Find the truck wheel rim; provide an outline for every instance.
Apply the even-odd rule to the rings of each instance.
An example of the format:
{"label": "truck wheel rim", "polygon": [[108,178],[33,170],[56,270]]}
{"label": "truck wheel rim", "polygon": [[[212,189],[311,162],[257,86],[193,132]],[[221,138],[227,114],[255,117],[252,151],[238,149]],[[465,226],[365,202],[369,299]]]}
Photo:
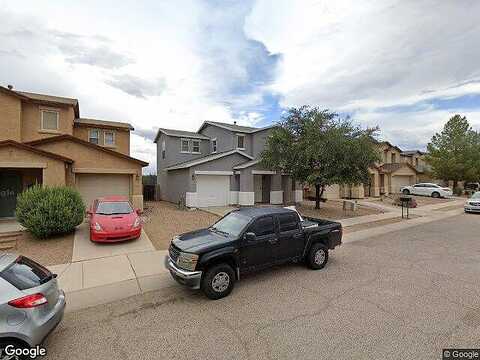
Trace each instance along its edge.
{"label": "truck wheel rim", "polygon": [[325,259],[325,251],[323,249],[319,249],[315,254],[315,256],[314,260],[317,265],[320,265],[324,263]]}
{"label": "truck wheel rim", "polygon": [[226,290],[228,288],[230,281],[229,275],[225,272],[218,272],[214,277],[212,281],[212,287],[214,291],[218,292],[222,292]]}

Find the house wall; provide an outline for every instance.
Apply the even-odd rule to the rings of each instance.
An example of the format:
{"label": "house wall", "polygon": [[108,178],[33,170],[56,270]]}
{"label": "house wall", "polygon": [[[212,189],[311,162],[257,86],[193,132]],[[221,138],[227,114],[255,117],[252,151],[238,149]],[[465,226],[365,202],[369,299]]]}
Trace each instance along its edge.
{"label": "house wall", "polygon": [[98,129],[100,132],[99,145],[104,147],[104,132],[109,131],[114,131],[115,135],[115,146],[106,146],[111,150],[117,151],[121,153],[126,155],[130,155],[130,131],[122,129],[104,129],[96,127],[82,126],[75,125],[73,129],[73,136],[89,142],[89,131],[93,129]]}
{"label": "house wall", "polygon": [[0,92],[0,116],[1,122],[0,141],[9,139],[19,142],[21,141],[21,100],[13,96]]}
{"label": "house wall", "polygon": [[[233,132],[219,127],[210,125],[206,125],[201,131],[200,133],[209,137],[212,139],[215,138],[217,139],[217,152],[222,152],[238,148],[237,147],[237,132]],[[245,135],[245,149],[243,151],[252,156],[252,135],[250,134],[238,132],[238,134]]]}
{"label": "house wall", "polygon": [[[46,106],[32,103],[22,102],[21,141],[26,142],[40,139],[62,134],[66,134],[73,135],[74,110],[73,106],[58,107]],[[57,131],[45,130],[41,130],[41,110],[45,110],[54,110],[59,112],[59,128]]]}
{"label": "house wall", "polygon": [[168,172],[168,176],[165,176],[163,185],[169,190],[161,193],[162,195],[161,199],[169,202],[178,203],[181,197],[184,197],[186,192],[195,192],[192,188],[192,181],[189,175],[189,169],[181,169],[177,170],[173,170]]}
{"label": "house wall", "polygon": [[272,128],[261,131],[252,134],[252,151],[251,155],[255,158],[259,157],[261,153],[264,149],[266,144],[267,137],[270,136],[271,133],[273,129]]}

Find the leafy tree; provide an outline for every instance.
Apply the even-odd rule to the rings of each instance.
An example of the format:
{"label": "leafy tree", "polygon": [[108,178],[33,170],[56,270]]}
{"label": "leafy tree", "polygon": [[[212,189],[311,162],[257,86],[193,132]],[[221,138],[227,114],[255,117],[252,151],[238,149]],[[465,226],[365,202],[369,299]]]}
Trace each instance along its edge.
{"label": "leafy tree", "polygon": [[456,188],[458,181],[467,181],[478,180],[480,173],[480,156],[479,152],[480,148],[480,138],[479,134],[473,131],[466,117],[457,114],[449,119],[441,132],[434,135],[427,147],[427,154],[426,159],[432,168],[432,174],[437,178],[445,180],[450,180],[454,182],[454,188]]}
{"label": "leafy tree", "polygon": [[320,200],[326,186],[337,184],[348,184],[355,185],[367,182],[369,178],[368,167],[380,160],[372,138],[379,129],[375,128],[362,129],[354,124],[348,119],[342,119],[338,115],[327,110],[320,110],[316,107],[303,106],[299,108],[290,108],[267,140],[266,147],[262,154],[262,163],[265,167],[278,170],[291,175],[295,180],[315,186],[316,190],[316,208],[320,208]]}

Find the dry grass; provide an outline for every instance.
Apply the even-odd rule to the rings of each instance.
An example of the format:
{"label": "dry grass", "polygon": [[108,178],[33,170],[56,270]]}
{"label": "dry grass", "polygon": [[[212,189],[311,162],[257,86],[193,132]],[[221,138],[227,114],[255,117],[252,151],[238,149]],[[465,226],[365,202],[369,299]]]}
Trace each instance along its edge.
{"label": "dry grass", "polygon": [[343,210],[343,202],[334,200],[327,200],[326,202],[320,204],[320,209],[315,209],[315,201],[305,201],[299,206],[297,206],[297,210],[304,216],[327,219],[336,220],[361,216],[368,215],[379,214],[383,211],[376,209],[360,205],[358,206],[356,211],[347,211],[346,214]]}
{"label": "dry grass", "polygon": [[72,260],[74,233],[57,236],[46,239],[37,239],[26,231],[17,239],[17,247],[16,251],[17,253],[28,257],[44,266],[54,265],[68,263]]}
{"label": "dry grass", "polygon": [[144,205],[144,221],[145,219],[144,229],[157,250],[163,250],[167,249],[173,236],[190,231],[208,227],[220,218],[215,215],[199,210],[195,210],[191,211],[178,209],[176,205],[168,202],[160,201],[158,202],[146,202]]}

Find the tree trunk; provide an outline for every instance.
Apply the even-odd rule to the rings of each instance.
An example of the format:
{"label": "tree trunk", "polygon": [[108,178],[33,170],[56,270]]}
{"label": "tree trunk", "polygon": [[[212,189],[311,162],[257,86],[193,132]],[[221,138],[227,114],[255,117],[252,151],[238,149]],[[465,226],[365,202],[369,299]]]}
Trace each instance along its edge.
{"label": "tree trunk", "polygon": [[320,186],[319,184],[315,184],[315,194],[316,192],[315,199],[315,209],[320,209]]}
{"label": "tree trunk", "polygon": [[458,180],[454,180],[453,183],[453,189],[452,189],[454,192],[457,187],[458,185]]}

